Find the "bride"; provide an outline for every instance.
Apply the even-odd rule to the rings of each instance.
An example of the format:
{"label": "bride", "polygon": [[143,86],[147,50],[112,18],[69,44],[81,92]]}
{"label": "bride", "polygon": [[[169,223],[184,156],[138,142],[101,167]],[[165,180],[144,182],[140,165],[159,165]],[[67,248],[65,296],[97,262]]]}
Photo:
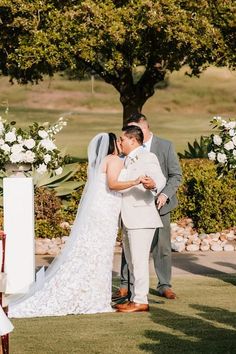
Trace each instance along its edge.
{"label": "bride", "polygon": [[141,177],[136,180],[123,182],[118,181],[119,176],[122,172],[123,160],[118,156],[119,150],[117,145],[116,136],[112,133],[102,133],[95,136],[91,141],[88,148],[88,178],[73,227],[69,238],[62,252],[47,269],[43,284],[35,284],[27,295],[9,305],[9,317],[26,317],[59,316],[71,314],[87,314],[113,311],[111,305],[111,284],[113,253],[118,227],[118,221],[121,204],[121,195],[117,191],[132,187],[141,183]]}

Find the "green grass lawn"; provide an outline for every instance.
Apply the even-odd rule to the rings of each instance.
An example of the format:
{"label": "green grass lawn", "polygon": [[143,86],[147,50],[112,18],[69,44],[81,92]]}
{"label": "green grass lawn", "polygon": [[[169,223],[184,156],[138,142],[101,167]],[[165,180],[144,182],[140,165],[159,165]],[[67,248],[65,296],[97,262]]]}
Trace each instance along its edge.
{"label": "green grass lawn", "polygon": [[107,354],[118,353],[127,354],[150,353],[170,354],[175,353],[189,353],[193,354],[206,353],[210,354],[223,353],[235,353],[236,343],[236,278],[232,275],[216,277],[188,276],[175,277],[173,284],[179,298],[175,301],[167,300],[154,295],[154,278],[151,282],[150,301],[151,308],[149,313],[124,314],[120,313],[41,318],[13,320],[15,328],[10,341],[11,354],[47,354],[51,353],[58,354],[86,353],[91,354],[103,353]]}
{"label": "green grass lawn", "polygon": [[[0,103],[2,112],[8,103],[10,109],[9,118],[17,121],[21,126],[25,126],[34,121],[42,122],[46,121],[53,122],[62,115],[68,117],[68,126],[58,135],[57,140],[59,147],[65,147],[68,153],[82,158],[86,156],[87,145],[92,136],[101,131],[112,131],[119,134],[122,123],[122,109],[119,99],[119,95],[113,87],[101,81],[95,80],[94,94],[91,93],[91,81],[69,81],[57,74],[54,79],[47,79],[38,85],[20,86],[16,84],[12,86],[5,77],[0,78]],[[196,138],[211,132],[209,122],[214,115],[221,115],[226,118],[236,118],[236,73],[225,69],[210,68],[199,78],[191,78],[184,75],[185,70],[171,74],[169,78],[169,86],[163,90],[157,90],[155,95],[145,104],[143,111],[149,119],[152,131],[160,136],[173,141],[177,151],[183,151],[188,141],[192,142]]]}

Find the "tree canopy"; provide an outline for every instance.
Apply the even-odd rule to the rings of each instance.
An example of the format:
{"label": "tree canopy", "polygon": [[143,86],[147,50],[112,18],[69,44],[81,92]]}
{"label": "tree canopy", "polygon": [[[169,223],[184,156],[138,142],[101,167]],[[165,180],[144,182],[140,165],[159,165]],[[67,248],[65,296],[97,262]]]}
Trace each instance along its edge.
{"label": "tree canopy", "polygon": [[[37,82],[42,79],[44,74],[52,75],[56,72],[67,69],[78,70],[92,70],[98,74],[108,83],[113,85],[120,94],[120,99],[124,109],[124,118],[134,112],[140,112],[146,100],[154,94],[154,88],[157,83],[163,80],[167,74],[184,66],[188,66],[190,75],[198,75],[208,66],[212,64],[219,66],[227,65],[234,69],[236,62],[236,7],[235,0],[120,0],[86,0],[82,1],[70,0],[0,0],[0,69],[2,74],[10,76],[11,80],[16,80],[20,83]],[[135,80],[134,75],[135,68],[141,65],[145,68],[139,80]]]}

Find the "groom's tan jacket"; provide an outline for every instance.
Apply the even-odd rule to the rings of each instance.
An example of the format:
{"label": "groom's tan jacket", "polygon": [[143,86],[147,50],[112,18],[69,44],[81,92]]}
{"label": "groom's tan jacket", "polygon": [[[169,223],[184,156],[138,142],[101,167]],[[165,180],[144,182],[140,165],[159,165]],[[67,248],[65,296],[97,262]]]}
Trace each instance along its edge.
{"label": "groom's tan jacket", "polygon": [[[144,188],[142,184],[141,184],[123,191],[122,192],[121,218],[125,227],[129,229],[152,228],[162,227],[162,223],[158,212],[155,205],[155,193]],[[166,179],[161,170],[159,162],[155,154],[146,151],[140,147],[132,158],[125,165],[125,170],[121,180],[132,180],[145,175],[150,176],[155,181],[158,195],[164,187],[166,182]]]}

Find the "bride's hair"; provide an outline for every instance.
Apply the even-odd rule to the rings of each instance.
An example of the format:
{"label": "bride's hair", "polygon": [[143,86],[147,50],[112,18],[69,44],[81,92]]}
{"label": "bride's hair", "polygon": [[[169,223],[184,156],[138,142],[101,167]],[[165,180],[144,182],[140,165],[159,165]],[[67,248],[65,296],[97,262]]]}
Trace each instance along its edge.
{"label": "bride's hair", "polygon": [[109,134],[108,132],[109,138],[108,154],[108,155],[111,154],[112,154],[116,151],[115,150],[119,151],[118,149],[117,142],[117,138],[115,134],[111,132]]}

